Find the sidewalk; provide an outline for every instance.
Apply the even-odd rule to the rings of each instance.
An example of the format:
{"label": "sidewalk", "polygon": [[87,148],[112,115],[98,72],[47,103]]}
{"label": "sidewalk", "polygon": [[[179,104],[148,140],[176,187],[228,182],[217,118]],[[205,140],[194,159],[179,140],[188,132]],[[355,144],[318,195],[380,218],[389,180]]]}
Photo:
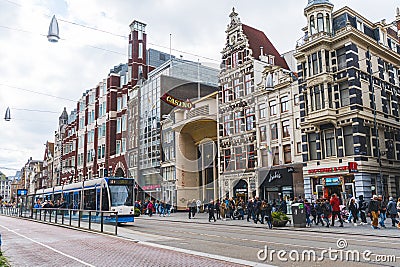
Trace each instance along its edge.
{"label": "sidewalk", "polygon": [[[343,228],[339,227],[340,223],[335,221],[335,226],[327,228],[327,227],[313,225],[309,228],[296,228],[291,224],[288,223],[286,227],[274,227],[275,230],[301,231],[304,232],[313,232],[334,233],[338,234],[361,235],[370,236],[391,237],[400,238],[400,228],[392,227],[391,220],[388,218],[385,222],[386,228],[376,230],[372,230],[369,220],[367,225],[360,225],[354,226],[353,223],[345,223]],[[244,220],[234,220],[230,219],[222,220],[218,220],[215,222],[208,222],[208,213],[196,213],[195,218],[189,219],[187,212],[176,212],[178,213],[173,213],[169,216],[161,217],[157,214],[155,214],[151,217],[144,215],[134,218],[137,220],[154,220],[189,223],[204,224],[213,224],[234,226],[256,228],[268,228],[266,224],[255,224],[253,221],[247,222],[246,216]]]}

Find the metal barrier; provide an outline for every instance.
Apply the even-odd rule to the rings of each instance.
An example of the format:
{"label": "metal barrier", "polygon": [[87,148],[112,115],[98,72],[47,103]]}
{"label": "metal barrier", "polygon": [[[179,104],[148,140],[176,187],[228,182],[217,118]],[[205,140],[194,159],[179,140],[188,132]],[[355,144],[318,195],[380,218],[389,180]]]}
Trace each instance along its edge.
{"label": "metal barrier", "polygon": [[73,209],[45,208],[35,209],[37,208],[26,209],[7,207],[0,207],[0,214],[8,216],[27,218],[36,221],[49,223],[57,225],[64,225],[88,230],[117,235],[118,231],[118,212],[110,211],[83,210]]}

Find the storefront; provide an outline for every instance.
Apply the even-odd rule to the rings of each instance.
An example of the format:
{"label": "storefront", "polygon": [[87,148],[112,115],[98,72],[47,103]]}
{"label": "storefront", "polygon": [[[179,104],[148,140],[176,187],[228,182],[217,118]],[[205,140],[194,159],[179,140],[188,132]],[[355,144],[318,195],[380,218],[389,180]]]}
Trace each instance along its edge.
{"label": "storefront", "polygon": [[281,168],[272,169],[274,168],[266,169],[259,169],[259,177],[262,182],[260,188],[260,197],[269,201],[272,202],[273,200],[278,201],[282,198],[286,199],[290,199],[294,197],[295,193],[293,180],[293,176],[294,168],[292,167],[285,167]]}
{"label": "storefront", "polygon": [[247,200],[248,198],[248,184],[245,180],[241,179],[240,179],[236,185],[235,185],[233,189],[233,193],[234,197],[238,199],[241,198],[244,200]]}
{"label": "storefront", "polygon": [[310,175],[311,184],[313,195],[313,199],[325,198],[329,198],[332,194],[336,194],[343,199],[347,199],[351,196],[356,196],[355,183],[355,177],[354,172],[357,172],[357,165],[351,164],[347,166],[341,166],[325,168],[311,169],[306,172]]}

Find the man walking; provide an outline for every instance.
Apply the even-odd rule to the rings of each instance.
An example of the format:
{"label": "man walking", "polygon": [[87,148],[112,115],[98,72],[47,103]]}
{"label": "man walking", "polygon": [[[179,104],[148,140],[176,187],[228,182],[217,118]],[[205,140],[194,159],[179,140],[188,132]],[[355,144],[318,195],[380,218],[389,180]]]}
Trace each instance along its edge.
{"label": "man walking", "polygon": [[370,202],[368,206],[368,216],[372,216],[372,228],[375,229],[379,229],[378,224],[379,211],[378,196],[376,195],[374,195]]}
{"label": "man walking", "polygon": [[340,222],[340,226],[338,227],[343,227],[343,221],[341,217],[340,210],[340,201],[336,194],[333,194],[331,198],[330,203],[332,207],[332,226],[334,226],[336,216],[338,216],[339,222]]}
{"label": "man walking", "polygon": [[251,217],[253,220],[254,215],[253,214],[253,201],[250,197],[247,203],[247,219],[248,223]]}
{"label": "man walking", "polygon": [[379,213],[380,211],[379,218],[379,224],[382,228],[386,228],[385,224],[386,216],[386,212],[387,206],[384,199],[383,199],[382,195],[379,195],[378,197]]}
{"label": "man walking", "polygon": [[399,222],[398,222],[396,218],[397,216],[397,210],[396,203],[393,198],[394,197],[390,197],[389,200],[389,202],[387,206],[387,210],[392,221],[392,226],[395,227],[396,227]]}
{"label": "man walking", "polygon": [[215,201],[211,200],[207,207],[208,208],[209,220],[210,223],[212,218],[213,219],[215,223],[216,220],[214,215],[214,211],[215,207],[214,202]]}

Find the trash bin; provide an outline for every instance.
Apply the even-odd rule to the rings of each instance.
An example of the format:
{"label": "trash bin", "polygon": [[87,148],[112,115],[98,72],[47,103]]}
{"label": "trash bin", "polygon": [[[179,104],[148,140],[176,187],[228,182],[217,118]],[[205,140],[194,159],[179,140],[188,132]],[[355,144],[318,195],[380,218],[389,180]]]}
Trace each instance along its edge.
{"label": "trash bin", "polygon": [[307,227],[306,226],[306,215],[305,208],[303,203],[294,203],[296,204],[292,204],[291,208],[292,212],[292,218],[294,227],[303,228]]}

